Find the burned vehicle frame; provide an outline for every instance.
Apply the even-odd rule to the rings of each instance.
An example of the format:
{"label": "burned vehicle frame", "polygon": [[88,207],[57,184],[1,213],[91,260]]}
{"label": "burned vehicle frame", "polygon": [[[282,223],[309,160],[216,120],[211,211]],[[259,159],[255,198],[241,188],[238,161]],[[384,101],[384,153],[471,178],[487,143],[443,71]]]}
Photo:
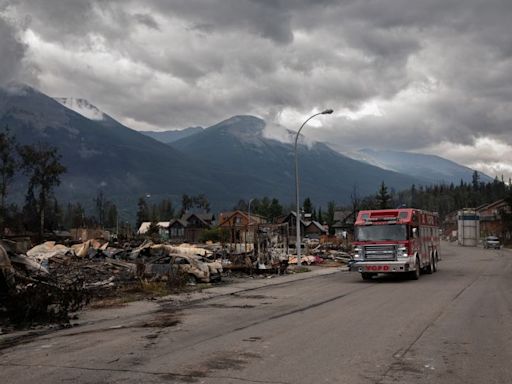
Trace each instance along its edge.
{"label": "burned vehicle frame", "polygon": [[199,282],[204,283],[216,282],[221,281],[221,277],[222,267],[220,263],[211,261],[200,256],[173,254],[166,254],[149,259],[144,263],[143,276],[147,278],[160,278],[166,276],[175,275],[179,273],[185,274],[188,282],[193,283]]}

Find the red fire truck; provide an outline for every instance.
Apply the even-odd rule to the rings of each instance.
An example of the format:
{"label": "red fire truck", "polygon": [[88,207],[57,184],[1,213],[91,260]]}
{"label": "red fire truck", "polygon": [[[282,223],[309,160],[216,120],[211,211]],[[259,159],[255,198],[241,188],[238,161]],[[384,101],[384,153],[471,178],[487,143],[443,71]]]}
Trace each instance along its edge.
{"label": "red fire truck", "polygon": [[355,225],[354,257],[350,267],[351,271],[359,272],[364,280],[368,280],[380,273],[406,273],[413,279],[418,279],[422,271],[428,273],[436,272],[439,258],[439,218],[437,214],[416,209],[402,209],[376,210],[364,210],[359,212]]}

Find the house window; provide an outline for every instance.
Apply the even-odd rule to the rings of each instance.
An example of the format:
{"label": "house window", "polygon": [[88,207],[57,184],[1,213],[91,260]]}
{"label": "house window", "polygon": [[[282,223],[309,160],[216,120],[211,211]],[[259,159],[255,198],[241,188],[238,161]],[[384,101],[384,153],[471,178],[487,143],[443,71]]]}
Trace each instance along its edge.
{"label": "house window", "polygon": [[184,228],[182,227],[172,227],[170,233],[171,237],[180,237],[184,236]]}
{"label": "house window", "polygon": [[240,224],[241,222],[241,218],[240,217],[236,217],[235,220],[235,224]]}

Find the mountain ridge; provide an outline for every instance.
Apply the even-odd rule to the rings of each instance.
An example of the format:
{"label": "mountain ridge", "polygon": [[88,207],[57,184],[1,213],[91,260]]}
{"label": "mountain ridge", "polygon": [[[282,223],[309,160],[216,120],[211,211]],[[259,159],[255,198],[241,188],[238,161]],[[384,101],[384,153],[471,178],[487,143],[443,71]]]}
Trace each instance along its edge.
{"label": "mountain ridge", "polygon": [[[285,205],[293,202],[295,197],[294,152],[293,140],[281,141],[267,135],[269,126],[260,118],[249,115],[236,115],[168,144],[163,143],[123,125],[87,101],[65,98],[64,104],[28,86],[17,86],[9,88],[0,88],[0,126],[8,126],[21,144],[28,144],[44,141],[57,148],[68,171],[62,178],[62,184],[55,190],[64,201],[80,201],[89,206],[99,190],[104,191],[105,195],[120,204],[129,205],[135,210],[137,198],[150,195],[154,204],[163,198],[170,198],[178,206],[183,194],[195,195],[201,193],[207,194],[213,209],[231,209],[239,199],[268,196],[277,198]],[[309,197],[317,204],[324,206],[329,200],[347,204],[354,190],[361,197],[376,193],[381,182],[396,190],[405,189],[422,183],[418,178],[373,166],[336,152],[323,142],[305,145],[302,136],[298,146],[301,199]],[[286,131],[277,137],[293,138],[293,132]],[[85,117],[92,110],[92,119]]]}

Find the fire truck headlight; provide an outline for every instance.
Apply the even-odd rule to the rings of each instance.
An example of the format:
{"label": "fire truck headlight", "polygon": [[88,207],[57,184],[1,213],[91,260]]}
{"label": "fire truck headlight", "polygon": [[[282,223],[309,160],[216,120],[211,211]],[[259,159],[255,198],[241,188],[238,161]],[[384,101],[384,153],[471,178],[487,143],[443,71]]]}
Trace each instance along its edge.
{"label": "fire truck headlight", "polygon": [[362,248],[360,247],[355,247],[354,250],[354,259],[358,260],[363,259],[363,255]]}
{"label": "fire truck headlight", "polygon": [[400,257],[406,257],[408,256],[407,249],[406,247],[398,247],[397,250],[397,256]]}

